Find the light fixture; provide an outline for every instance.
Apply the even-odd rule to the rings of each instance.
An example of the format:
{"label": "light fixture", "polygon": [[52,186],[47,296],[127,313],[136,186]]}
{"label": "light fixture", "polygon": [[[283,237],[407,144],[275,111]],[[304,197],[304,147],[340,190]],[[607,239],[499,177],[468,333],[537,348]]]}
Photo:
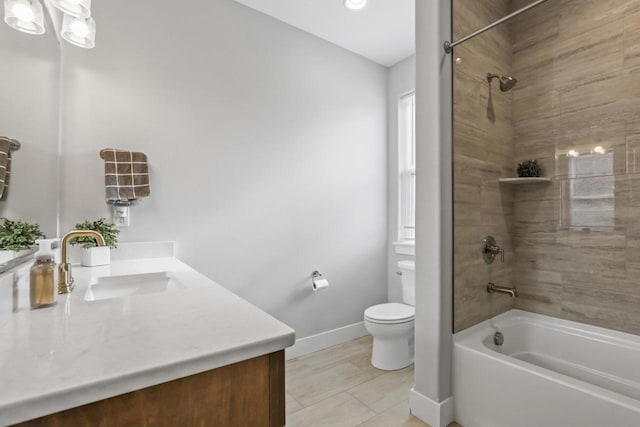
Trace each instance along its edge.
{"label": "light fixture", "polygon": [[43,7],[38,0],[4,0],[4,21],[11,27],[15,29],[28,34],[39,35],[45,33]]}
{"label": "light fixture", "polygon": [[579,155],[579,153],[573,149],[568,151],[567,155],[571,157],[578,157]]}
{"label": "light fixture", "polygon": [[73,45],[84,48],[92,48],[95,46],[96,24],[93,18],[79,18],[65,14],[63,19],[63,23],[61,33],[62,38]]}
{"label": "light fixture", "polygon": [[50,0],[53,5],[54,6],[66,14],[74,17],[81,18],[87,18],[91,16],[91,0]]}
{"label": "light fixture", "polygon": [[606,152],[606,150],[601,146],[596,146],[595,148],[594,146],[593,152],[597,153],[598,154],[605,154]]}
{"label": "light fixture", "polygon": [[347,9],[357,11],[355,10],[360,10],[367,6],[367,0],[344,0],[344,5]]}

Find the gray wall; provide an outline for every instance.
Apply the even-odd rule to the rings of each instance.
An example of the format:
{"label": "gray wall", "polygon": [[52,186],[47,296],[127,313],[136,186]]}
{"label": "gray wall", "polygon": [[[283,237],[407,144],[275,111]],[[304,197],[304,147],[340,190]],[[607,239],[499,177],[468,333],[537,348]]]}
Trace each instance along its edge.
{"label": "gray wall", "polygon": [[[106,146],[147,152],[151,169],[151,197],[131,209],[131,228],[122,230],[121,241],[176,240],[178,258],[295,328],[299,338],[361,321],[365,307],[386,301],[387,285],[386,227],[387,69],[229,0],[195,0],[188,5],[192,13],[177,14],[174,1],[138,2],[116,0],[94,3],[94,13],[101,18],[96,49],[89,51],[65,47],[61,230],[66,230],[82,219],[108,215],[103,186],[103,164],[97,152]],[[332,283],[329,290],[314,295],[310,286],[310,272],[318,268]]]}
{"label": "gray wall", "polygon": [[0,22],[0,75],[2,79],[0,86],[0,135],[17,139],[22,142],[22,148],[13,154],[12,175],[8,199],[0,204],[0,216],[39,224],[44,233],[49,237],[54,237],[57,233],[57,181],[59,83],[59,47],[54,33],[50,27],[44,36],[35,36],[19,32]]}
{"label": "gray wall", "polygon": [[389,143],[388,154],[388,230],[388,301],[393,302],[399,302],[402,298],[400,277],[396,273],[398,269],[397,264],[399,260],[413,259],[413,256],[396,254],[395,249],[391,244],[398,240],[399,189],[398,176],[399,163],[398,154],[398,106],[400,97],[415,89],[415,54],[389,68],[388,101],[388,139]]}
{"label": "gray wall", "polygon": [[416,276],[416,310],[415,385],[412,390],[410,402],[412,413],[433,426],[447,426],[453,419],[453,408],[451,396],[452,315],[452,183],[451,179],[452,119],[452,81],[451,56],[443,54],[442,43],[451,37],[451,4],[449,0],[416,2],[416,64],[417,108],[416,112],[417,130],[417,173]]}

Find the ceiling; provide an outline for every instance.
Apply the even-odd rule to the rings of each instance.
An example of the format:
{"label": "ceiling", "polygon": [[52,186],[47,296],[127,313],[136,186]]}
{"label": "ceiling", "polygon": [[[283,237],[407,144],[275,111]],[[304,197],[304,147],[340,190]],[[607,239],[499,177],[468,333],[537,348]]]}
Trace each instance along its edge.
{"label": "ceiling", "polygon": [[415,53],[415,37],[414,0],[369,0],[367,7],[359,11],[350,11],[345,8],[343,0],[236,0],[236,1],[314,35],[388,67]]}

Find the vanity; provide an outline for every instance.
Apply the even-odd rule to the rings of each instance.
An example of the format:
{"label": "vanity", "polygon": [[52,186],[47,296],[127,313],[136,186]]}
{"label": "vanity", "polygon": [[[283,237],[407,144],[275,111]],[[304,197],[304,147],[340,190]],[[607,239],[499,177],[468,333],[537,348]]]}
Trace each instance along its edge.
{"label": "vanity", "polygon": [[0,277],[0,425],[43,426],[89,425],[94,426],[138,425],[156,426],[199,425],[242,426],[283,426],[285,422],[284,401],[284,348],[293,345],[295,336],[292,329],[193,269],[174,257],[161,253],[157,257],[137,259],[115,259],[109,266],[87,268],[74,265],[75,288],[72,293],[59,296],[56,306],[37,310],[29,310],[28,279],[29,263]]}

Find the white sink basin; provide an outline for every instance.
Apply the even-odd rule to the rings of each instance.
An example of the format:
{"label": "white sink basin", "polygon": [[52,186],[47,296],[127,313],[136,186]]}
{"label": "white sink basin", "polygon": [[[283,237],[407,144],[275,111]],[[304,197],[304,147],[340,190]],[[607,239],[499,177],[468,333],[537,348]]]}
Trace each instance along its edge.
{"label": "white sink basin", "polygon": [[109,276],[96,278],[90,284],[85,295],[84,300],[89,301],[93,301],[117,298],[123,298],[132,296],[158,293],[176,291],[184,289],[183,285],[167,272],[148,273],[116,276]]}

